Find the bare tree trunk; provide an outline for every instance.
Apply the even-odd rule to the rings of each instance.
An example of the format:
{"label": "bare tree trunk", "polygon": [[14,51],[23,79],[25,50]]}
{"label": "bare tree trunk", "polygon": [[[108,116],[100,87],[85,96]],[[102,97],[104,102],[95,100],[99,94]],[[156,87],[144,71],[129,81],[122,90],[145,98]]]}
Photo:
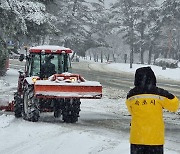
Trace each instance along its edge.
{"label": "bare tree trunk", "polygon": [[[145,28],[144,21],[142,18],[141,23],[141,28],[140,32],[141,36],[141,43],[140,47],[141,57],[141,64],[144,64],[144,51],[145,53],[144,44],[144,32]],[[141,14],[144,15],[144,13]]]}
{"label": "bare tree trunk", "polygon": [[89,50],[90,61],[92,57],[91,58],[91,54]]}
{"label": "bare tree trunk", "polygon": [[148,63],[150,65],[151,64],[152,54],[153,46],[153,42],[151,40],[149,48]]}
{"label": "bare tree trunk", "polygon": [[141,46],[141,64],[144,64],[144,50]]}
{"label": "bare tree trunk", "polygon": [[107,62],[108,62],[110,58],[110,54],[109,53],[106,57]]}
{"label": "bare tree trunk", "polygon": [[164,58],[167,58],[168,56],[168,51],[167,49],[164,53]]}
{"label": "bare tree trunk", "polygon": [[131,29],[131,38],[130,51],[131,49],[130,54],[130,68],[132,68],[133,61],[133,57],[134,55],[133,53],[134,51],[133,52],[134,48],[133,50],[134,46],[133,48],[134,44],[133,40],[134,42],[133,35],[134,35],[133,32],[134,34],[133,24],[132,22]]}
{"label": "bare tree trunk", "polygon": [[96,62],[96,53],[93,53],[93,57],[95,62]]}
{"label": "bare tree trunk", "polygon": [[103,63],[103,55],[101,50],[101,63]]}
{"label": "bare tree trunk", "polygon": [[113,52],[113,61],[116,62],[115,54]]}

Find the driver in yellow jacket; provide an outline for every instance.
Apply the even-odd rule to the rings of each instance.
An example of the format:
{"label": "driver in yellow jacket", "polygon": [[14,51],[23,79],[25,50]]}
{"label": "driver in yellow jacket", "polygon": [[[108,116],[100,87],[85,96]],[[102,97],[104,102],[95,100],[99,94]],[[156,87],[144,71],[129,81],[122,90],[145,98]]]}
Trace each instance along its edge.
{"label": "driver in yellow jacket", "polygon": [[156,86],[156,78],[153,71],[150,67],[143,67],[136,70],[134,83],[135,87],[128,92],[126,103],[127,107],[132,117],[131,121],[130,136],[131,150],[131,154],[163,154],[164,136],[164,128],[163,113],[163,109],[173,112],[177,111],[179,105],[179,101],[177,97],[167,91]]}

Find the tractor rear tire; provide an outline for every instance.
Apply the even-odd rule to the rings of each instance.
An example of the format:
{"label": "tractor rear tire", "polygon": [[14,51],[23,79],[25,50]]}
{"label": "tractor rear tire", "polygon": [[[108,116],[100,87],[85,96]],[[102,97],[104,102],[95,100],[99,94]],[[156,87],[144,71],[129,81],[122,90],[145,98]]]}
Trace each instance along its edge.
{"label": "tractor rear tire", "polygon": [[66,99],[66,102],[65,100],[64,105],[62,111],[63,121],[67,123],[74,123],[78,121],[79,114],[80,110],[80,103],[81,105],[80,99]]}
{"label": "tractor rear tire", "polygon": [[22,109],[21,105],[20,105],[15,102],[14,107],[14,114],[16,118],[18,118],[22,117]]}
{"label": "tractor rear tire", "polygon": [[54,116],[55,118],[59,118],[61,115],[60,103],[64,103],[64,100],[62,99],[58,101],[54,101],[54,107],[53,112],[54,110]]}
{"label": "tractor rear tire", "polygon": [[55,110],[54,112],[54,116],[55,118],[59,118],[61,115],[61,110]]}
{"label": "tractor rear tire", "polygon": [[33,92],[32,90],[28,91],[30,90],[26,90],[24,94],[23,101],[23,117],[24,119],[29,121],[36,122],[39,120],[40,114],[39,109],[38,111],[37,100],[32,94]]}

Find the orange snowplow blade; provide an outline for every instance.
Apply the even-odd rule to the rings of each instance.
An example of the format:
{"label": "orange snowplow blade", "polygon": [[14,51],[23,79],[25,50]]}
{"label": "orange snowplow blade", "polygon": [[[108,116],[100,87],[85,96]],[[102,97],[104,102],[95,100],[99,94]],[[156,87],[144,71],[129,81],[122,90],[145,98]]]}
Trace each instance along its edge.
{"label": "orange snowplow blade", "polygon": [[[34,89],[36,97],[43,98],[55,98],[53,97],[62,98],[85,98],[100,99],[102,96],[102,86],[99,82],[93,81],[88,81],[84,80],[81,76],[74,74],[62,74],[60,75],[56,75],[54,79],[54,76],[51,82],[51,80],[41,80],[37,81],[34,85]],[[58,78],[62,80],[61,81],[57,80]]]}
{"label": "orange snowplow blade", "polygon": [[36,97],[45,97],[50,98],[54,97],[65,98],[92,98],[97,99],[102,97],[102,87],[100,86],[82,86],[64,85],[35,85],[35,93]]}

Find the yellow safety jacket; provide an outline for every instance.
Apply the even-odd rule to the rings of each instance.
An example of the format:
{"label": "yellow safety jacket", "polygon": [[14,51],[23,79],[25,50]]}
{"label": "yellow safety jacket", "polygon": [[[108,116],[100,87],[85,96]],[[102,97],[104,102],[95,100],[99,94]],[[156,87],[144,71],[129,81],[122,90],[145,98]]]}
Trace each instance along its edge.
{"label": "yellow safety jacket", "polygon": [[167,109],[169,111],[173,112],[177,111],[179,105],[179,101],[177,97],[172,98],[174,99],[169,99],[166,97],[155,94],[138,94],[127,98],[126,103],[128,110],[130,113],[132,117],[131,121],[130,136],[130,143],[132,144],[153,145],[163,145],[164,143],[164,128],[163,113],[163,109]]}

